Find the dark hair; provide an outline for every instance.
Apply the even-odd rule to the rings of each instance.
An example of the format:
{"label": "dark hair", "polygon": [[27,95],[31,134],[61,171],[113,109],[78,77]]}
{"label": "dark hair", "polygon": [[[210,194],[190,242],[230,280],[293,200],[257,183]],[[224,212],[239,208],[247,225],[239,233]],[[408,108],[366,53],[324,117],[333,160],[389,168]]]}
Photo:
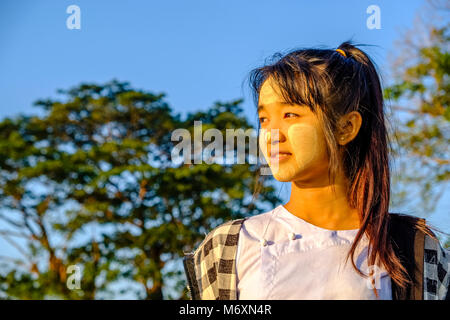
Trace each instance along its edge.
{"label": "dark hair", "polygon": [[[338,47],[345,55],[333,49],[304,49],[292,51],[284,55],[278,53],[273,56],[277,61],[251,71],[249,78],[255,104],[258,105],[260,87],[267,78],[271,77],[280,88],[282,96],[288,103],[306,106],[319,116],[323,127],[329,155],[329,176],[332,182],[338,170],[343,170],[350,183],[347,196],[350,205],[358,210],[361,225],[347,257],[351,257],[353,266],[360,275],[366,276],[356,266],[354,260],[354,251],[365,232],[369,240],[369,250],[368,265],[384,265],[392,280],[399,286],[403,288],[411,282],[406,269],[402,264],[400,259],[394,252],[389,234],[390,215],[388,211],[390,198],[390,174],[388,152],[389,143],[384,114],[384,104],[380,80],[374,63],[369,56],[347,40]],[[361,127],[355,139],[344,146],[338,145],[336,137],[337,122],[341,116],[352,111],[358,111],[363,119]],[[413,226],[434,238],[433,234],[423,220],[417,220]],[[261,185],[257,183],[254,196],[259,193]]]}

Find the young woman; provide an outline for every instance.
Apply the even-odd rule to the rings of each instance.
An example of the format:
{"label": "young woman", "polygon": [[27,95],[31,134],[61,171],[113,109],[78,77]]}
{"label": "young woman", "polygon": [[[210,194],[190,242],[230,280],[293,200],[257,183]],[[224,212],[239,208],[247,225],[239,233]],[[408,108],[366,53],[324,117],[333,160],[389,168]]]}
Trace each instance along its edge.
{"label": "young woman", "polygon": [[185,255],[184,264],[192,299],[448,299],[448,269],[450,253],[443,248],[424,220],[410,216],[389,213],[390,181],[387,134],[385,124],[382,93],[379,77],[373,63],[366,53],[346,41],[335,50],[317,49],[296,50],[280,57],[272,64],[252,70],[250,78],[260,120],[259,145],[273,175],[278,181],[291,182],[291,194],[289,202],[259,215],[227,222],[213,229],[194,252]]}

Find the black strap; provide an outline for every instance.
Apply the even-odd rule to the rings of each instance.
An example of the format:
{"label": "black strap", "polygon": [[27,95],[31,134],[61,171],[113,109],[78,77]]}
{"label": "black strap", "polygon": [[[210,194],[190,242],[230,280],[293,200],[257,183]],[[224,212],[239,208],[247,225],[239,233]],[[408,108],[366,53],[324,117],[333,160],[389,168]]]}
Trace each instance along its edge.
{"label": "black strap", "polygon": [[403,265],[406,269],[409,277],[412,283],[403,288],[399,287],[393,280],[391,283],[393,300],[423,300],[423,263],[424,241],[424,234],[414,227],[419,218],[402,214],[391,214],[389,231],[393,249]]}
{"label": "black strap", "polygon": [[189,290],[189,292],[191,296],[191,300],[199,300],[201,299],[197,281],[196,278],[195,271],[194,254],[192,253],[185,253],[185,255],[183,259],[183,265],[184,267],[187,280],[187,286]]}
{"label": "black strap", "polygon": [[415,279],[416,281],[414,287],[414,300],[424,300],[423,274],[424,276],[424,253],[425,239],[425,235],[422,231],[418,230],[415,233],[414,249],[415,267]]}

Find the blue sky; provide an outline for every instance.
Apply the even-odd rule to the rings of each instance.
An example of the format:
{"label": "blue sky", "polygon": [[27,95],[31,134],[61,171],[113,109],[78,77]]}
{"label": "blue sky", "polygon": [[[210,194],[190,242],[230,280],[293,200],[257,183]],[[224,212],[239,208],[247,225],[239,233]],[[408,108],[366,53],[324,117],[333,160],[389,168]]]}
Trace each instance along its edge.
{"label": "blue sky", "polygon": [[[293,0],[276,1],[256,0],[149,1],[135,0],[131,1],[81,0],[62,1],[2,0],[0,6],[0,90],[2,98],[0,106],[0,118],[15,116],[19,113],[35,114],[40,111],[31,105],[38,98],[57,97],[56,90],[69,88],[83,82],[105,82],[114,78],[130,82],[133,87],[166,94],[166,99],[174,111],[182,113],[209,108],[214,102],[244,98],[245,113],[251,121],[255,121],[255,110],[248,90],[243,90],[241,84],[250,70],[264,63],[264,59],[276,52],[307,46],[323,46],[335,48],[343,41],[350,39],[358,42],[377,46],[366,49],[381,69],[383,77],[388,74],[389,66],[386,59],[394,50],[394,41],[400,37],[400,31],[412,26],[416,13],[425,4],[423,0],[394,1],[382,0],[313,1]],[[437,212],[428,219],[450,233],[450,223],[448,215],[449,201],[444,198],[439,204]],[[81,8],[81,30],[69,30],[66,26],[66,8],[73,3]],[[381,10],[381,29],[369,30],[366,25],[368,5],[377,4]],[[289,186],[284,186],[282,192],[288,196]],[[6,247],[0,241],[0,252]]]}
{"label": "blue sky", "polygon": [[[19,112],[38,112],[31,104],[38,98],[54,96],[56,88],[67,88],[84,81],[104,82],[113,78],[130,81],[133,86],[167,94],[167,100],[177,112],[208,108],[216,100],[229,100],[241,97],[246,98],[246,111],[250,117],[255,115],[248,92],[241,90],[241,84],[249,70],[263,63],[265,58],[277,51],[303,46],[313,46],[318,45],[336,47],[345,40],[352,38],[356,41],[379,46],[368,50],[380,67],[384,67],[387,54],[398,35],[398,29],[410,26],[417,10],[424,1],[313,1],[221,1],[74,1],[2,1],[0,5],[0,91],[2,95],[0,117],[13,115]],[[81,8],[81,30],[70,30],[66,28],[66,8],[73,3]],[[366,8],[373,3],[381,8],[381,30],[369,30],[366,26]]]}

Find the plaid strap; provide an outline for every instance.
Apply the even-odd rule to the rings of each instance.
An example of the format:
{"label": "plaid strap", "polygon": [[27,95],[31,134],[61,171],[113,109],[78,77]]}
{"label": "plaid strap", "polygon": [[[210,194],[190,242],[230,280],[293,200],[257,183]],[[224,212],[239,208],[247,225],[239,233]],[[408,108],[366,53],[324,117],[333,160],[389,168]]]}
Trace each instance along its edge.
{"label": "plaid strap", "polygon": [[215,228],[208,234],[196,250],[193,252],[185,254],[183,262],[188,282],[188,287],[191,293],[192,300],[236,300],[236,267],[235,262],[239,233],[244,218],[226,222]]}
{"label": "plaid strap", "polygon": [[423,277],[424,281],[424,300],[449,300],[449,281],[450,251],[442,247],[439,241],[435,240],[428,236],[425,236],[424,251],[424,273]]}

